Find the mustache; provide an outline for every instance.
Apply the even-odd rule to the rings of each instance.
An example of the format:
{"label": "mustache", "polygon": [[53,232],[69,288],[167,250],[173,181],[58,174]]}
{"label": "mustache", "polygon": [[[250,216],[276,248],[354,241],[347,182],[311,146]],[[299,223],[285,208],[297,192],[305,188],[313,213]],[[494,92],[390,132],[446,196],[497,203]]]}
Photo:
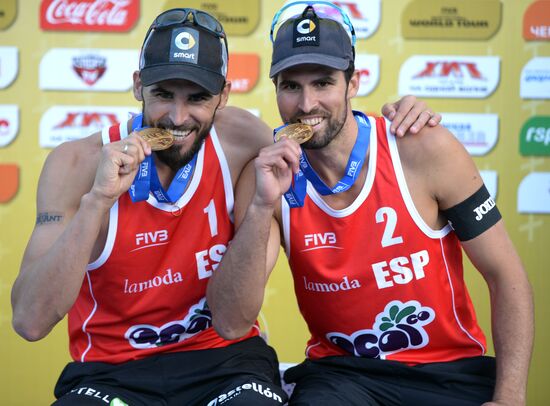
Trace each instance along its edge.
{"label": "mustache", "polygon": [[301,117],[310,116],[319,116],[324,118],[329,116],[329,114],[325,111],[318,109],[314,109],[316,110],[312,110],[307,113],[306,113],[302,111],[301,110],[292,116],[288,121],[288,123],[295,123],[300,122]]}

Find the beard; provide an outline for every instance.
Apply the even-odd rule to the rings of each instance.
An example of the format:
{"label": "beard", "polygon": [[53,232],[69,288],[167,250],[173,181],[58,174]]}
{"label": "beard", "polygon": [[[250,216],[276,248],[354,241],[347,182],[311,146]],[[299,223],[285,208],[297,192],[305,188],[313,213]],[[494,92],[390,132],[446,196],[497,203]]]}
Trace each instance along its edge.
{"label": "beard", "polygon": [[144,125],[173,131],[196,131],[196,137],[193,143],[189,149],[185,151],[180,151],[181,146],[173,145],[167,149],[154,152],[159,160],[166,165],[173,171],[176,172],[181,168],[188,164],[201,148],[211,129],[215,118],[215,112],[212,117],[211,121],[207,123],[202,128],[195,124],[185,124],[180,126],[176,126],[168,119],[162,119],[156,122],[149,123],[145,115],[145,107],[142,112]]}
{"label": "beard", "polygon": [[316,134],[309,140],[302,144],[303,149],[321,149],[325,147],[331,143],[340,133],[345,123],[347,115],[347,106],[341,116],[334,118],[330,116],[322,114],[322,112],[320,111],[311,112],[310,114],[319,114],[323,115],[328,122],[325,130]]}
{"label": "beard", "polygon": [[[180,153],[180,147],[175,145],[172,146],[167,149],[155,152],[159,160],[168,166],[175,172],[189,163],[196,154],[198,153],[210,131],[212,125],[210,124],[208,127],[201,130],[197,130],[197,136],[190,149]],[[177,128],[160,127],[169,130]]]}
{"label": "beard", "polygon": [[[309,150],[321,149],[330,144],[340,133],[345,123],[348,112],[348,103],[347,98],[348,88],[346,87],[344,102],[345,109],[343,110],[342,114],[337,117],[332,116],[330,113],[318,109],[308,112],[308,115],[318,115],[323,117],[327,122],[325,130],[317,133],[310,139],[300,146],[304,149],[311,149]],[[306,115],[304,112],[299,112],[288,121],[288,123],[292,123],[299,122],[299,117]]]}

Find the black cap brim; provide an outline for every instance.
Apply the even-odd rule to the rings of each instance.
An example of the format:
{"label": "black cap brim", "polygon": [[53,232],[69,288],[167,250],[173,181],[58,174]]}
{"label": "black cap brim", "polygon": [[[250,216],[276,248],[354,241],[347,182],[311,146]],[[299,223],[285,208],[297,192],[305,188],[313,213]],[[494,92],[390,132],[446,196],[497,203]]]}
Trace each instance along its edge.
{"label": "black cap brim", "polygon": [[144,86],[149,86],[156,83],[167,80],[187,80],[197,84],[205,89],[210,93],[216,95],[221,92],[225,79],[222,75],[201,69],[189,64],[165,64],[145,68],[140,71],[140,75],[141,81]]}

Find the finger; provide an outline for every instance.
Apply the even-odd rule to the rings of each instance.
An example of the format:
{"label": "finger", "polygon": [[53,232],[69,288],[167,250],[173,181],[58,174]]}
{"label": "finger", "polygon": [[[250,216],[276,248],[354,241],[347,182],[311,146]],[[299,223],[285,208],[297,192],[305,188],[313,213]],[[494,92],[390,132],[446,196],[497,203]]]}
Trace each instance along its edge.
{"label": "finger", "polygon": [[426,103],[422,101],[416,101],[401,123],[400,122],[399,127],[396,133],[399,136],[403,136],[408,131],[414,134],[418,132],[426,123],[430,117],[430,113],[426,113]]}
{"label": "finger", "polygon": [[394,117],[395,115],[398,102],[394,102],[396,103],[388,103],[384,104],[381,111],[384,117],[391,121]]}
{"label": "finger", "polygon": [[141,137],[129,137],[122,141],[125,144],[122,149],[122,152],[128,155],[134,156],[139,164],[145,159],[146,152],[145,147],[147,143],[145,141],[138,139]]}
{"label": "finger", "polygon": [[138,169],[138,164],[137,159],[133,156],[127,153],[120,152],[116,155],[115,160],[116,163],[119,167],[119,174],[128,174]]}
{"label": "finger", "polygon": [[439,113],[434,113],[428,122],[428,124],[432,127],[434,127],[441,123],[442,117]]}
{"label": "finger", "polygon": [[416,120],[412,126],[411,125],[410,131],[413,135],[417,133],[423,128],[427,125],[433,114],[430,110],[425,110],[421,112],[420,112]]}
{"label": "finger", "polygon": [[[394,135],[399,131],[399,127],[402,125],[404,120],[410,120],[408,117],[411,111],[416,105],[416,97],[412,96],[404,96],[399,102],[397,110],[394,118],[391,125],[390,130]],[[410,126],[411,122],[408,122],[407,128]]]}

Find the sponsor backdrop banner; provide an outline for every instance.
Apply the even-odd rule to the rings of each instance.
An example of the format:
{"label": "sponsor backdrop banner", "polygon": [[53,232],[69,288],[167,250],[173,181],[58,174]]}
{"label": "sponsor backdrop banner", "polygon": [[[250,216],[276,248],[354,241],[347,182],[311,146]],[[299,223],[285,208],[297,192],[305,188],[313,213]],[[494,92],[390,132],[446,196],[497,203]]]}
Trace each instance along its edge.
{"label": "sponsor backdrop banner", "polygon": [[[53,387],[64,365],[69,361],[66,321],[60,322],[44,340],[29,344],[15,334],[11,326],[10,290],[17,275],[26,244],[35,222],[36,187],[44,161],[54,146],[87,135],[105,125],[127,119],[129,113],[142,109],[131,93],[131,74],[137,66],[139,49],[148,26],[156,15],[168,7],[198,7],[220,17],[229,35],[229,75],[234,84],[229,103],[252,111],[272,127],[280,125],[273,85],[268,76],[271,53],[269,32],[272,16],[287,0],[191,0],[183,1],[95,0],[9,0],[0,2],[0,316],[1,403],[5,405],[41,405],[53,402]],[[473,157],[490,192],[495,197],[512,239],[521,254],[534,289],[536,306],[536,340],[529,385],[528,405],[550,405],[546,373],[550,360],[550,321],[544,310],[550,307],[550,249],[550,13],[549,0],[340,0],[335,2],[349,13],[357,31],[357,68],[361,74],[361,88],[352,105],[359,110],[378,113],[383,104],[410,92],[425,99],[431,108],[443,114],[443,124],[460,140]],[[308,333],[300,317],[285,256],[281,256],[269,282],[260,318],[260,326],[282,362],[295,363],[302,360]],[[490,335],[489,295],[484,281],[466,259],[466,279],[483,328]]]}

